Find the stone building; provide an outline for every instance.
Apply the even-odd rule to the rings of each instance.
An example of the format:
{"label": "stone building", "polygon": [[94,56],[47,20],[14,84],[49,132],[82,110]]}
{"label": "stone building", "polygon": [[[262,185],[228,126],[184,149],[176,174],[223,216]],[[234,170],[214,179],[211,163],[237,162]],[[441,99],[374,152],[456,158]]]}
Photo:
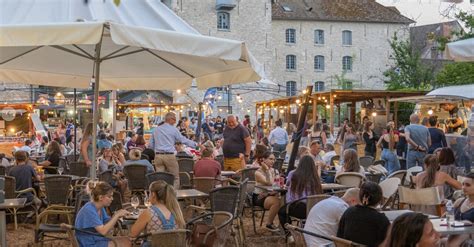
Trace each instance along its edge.
{"label": "stone building", "polygon": [[[408,38],[409,31],[408,27],[413,21],[399,13],[396,8],[386,7],[372,0],[162,0],[182,18],[202,34],[245,41],[253,54],[264,66],[267,77],[279,85],[245,84],[231,86],[230,95],[231,100],[217,100],[217,106],[231,105],[235,114],[241,115],[248,114],[255,116],[254,101],[298,94],[309,84],[314,85],[316,90],[324,90],[343,87],[383,89],[383,72],[390,67],[390,47],[388,41],[396,32],[400,38]],[[192,88],[184,94],[175,94],[176,101],[202,102],[203,92]],[[226,89],[221,93],[223,98],[228,97]],[[237,93],[242,100],[237,100]]]}

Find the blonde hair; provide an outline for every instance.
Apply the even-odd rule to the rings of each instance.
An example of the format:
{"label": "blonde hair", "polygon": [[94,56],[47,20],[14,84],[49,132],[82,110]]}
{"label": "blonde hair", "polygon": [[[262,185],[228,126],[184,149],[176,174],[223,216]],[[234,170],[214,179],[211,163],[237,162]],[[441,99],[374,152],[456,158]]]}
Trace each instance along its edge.
{"label": "blonde hair", "polygon": [[174,215],[178,228],[185,228],[185,223],[184,218],[176,197],[176,193],[172,185],[170,185],[165,182],[161,180],[159,180],[151,183],[149,188],[151,193],[153,193],[158,200],[163,202],[168,210]]}
{"label": "blonde hair", "polygon": [[141,156],[141,151],[138,149],[131,149],[129,153],[129,156],[130,160],[140,160]]}

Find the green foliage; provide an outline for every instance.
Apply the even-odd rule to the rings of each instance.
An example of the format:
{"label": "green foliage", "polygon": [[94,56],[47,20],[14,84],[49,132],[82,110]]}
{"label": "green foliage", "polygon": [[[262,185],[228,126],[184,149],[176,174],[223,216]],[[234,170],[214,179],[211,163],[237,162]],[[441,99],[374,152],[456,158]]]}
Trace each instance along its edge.
{"label": "green foliage", "polygon": [[431,88],[434,80],[433,72],[433,68],[421,63],[421,54],[413,49],[409,40],[399,40],[396,34],[395,34],[390,42],[395,62],[395,66],[384,72],[384,76],[388,78],[385,82],[388,83],[388,90],[398,90],[406,88],[419,90]]}
{"label": "green foliage", "polygon": [[470,84],[474,83],[474,62],[455,62],[457,63],[452,63],[445,65],[441,71],[437,74],[436,79],[436,86],[439,87],[454,85],[459,85]]}
{"label": "green foliage", "polygon": [[[404,102],[398,102],[398,122],[403,124],[405,125],[409,124],[409,118],[410,116],[413,112],[416,104],[412,103]],[[394,111],[394,104],[391,104],[392,112]]]}
{"label": "green foliage", "polygon": [[346,90],[350,90],[353,88],[354,80],[353,80],[346,78],[346,73],[344,70],[341,75],[334,75],[334,77],[336,81],[339,88]]}
{"label": "green foliage", "polygon": [[474,17],[473,15],[468,13],[469,12],[460,11],[459,13],[455,15],[455,17],[461,24],[461,25],[465,27],[465,29],[457,30],[451,32],[451,36],[447,37],[442,36],[434,37],[429,37],[432,39],[437,41],[439,45],[438,49],[442,51],[444,51],[447,43],[470,38],[474,38]]}

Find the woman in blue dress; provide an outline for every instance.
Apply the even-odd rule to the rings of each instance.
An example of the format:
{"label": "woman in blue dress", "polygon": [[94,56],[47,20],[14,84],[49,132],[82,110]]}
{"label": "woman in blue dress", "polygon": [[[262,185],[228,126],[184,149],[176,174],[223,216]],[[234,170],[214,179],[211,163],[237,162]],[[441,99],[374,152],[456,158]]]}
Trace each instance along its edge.
{"label": "woman in blue dress", "polygon": [[[107,214],[105,208],[109,206],[113,199],[113,189],[107,182],[92,182],[88,184],[90,191],[92,200],[84,205],[79,211],[76,217],[75,224],[75,228],[79,231],[76,231],[76,239],[81,247],[86,247],[93,246],[98,247],[117,246],[112,242],[114,242],[119,246],[132,246],[128,238],[129,237],[116,237],[110,238],[106,236],[114,227],[117,222],[121,217],[125,216],[130,213],[125,210],[118,210],[111,218]],[[91,232],[92,234],[84,232],[84,231]]]}

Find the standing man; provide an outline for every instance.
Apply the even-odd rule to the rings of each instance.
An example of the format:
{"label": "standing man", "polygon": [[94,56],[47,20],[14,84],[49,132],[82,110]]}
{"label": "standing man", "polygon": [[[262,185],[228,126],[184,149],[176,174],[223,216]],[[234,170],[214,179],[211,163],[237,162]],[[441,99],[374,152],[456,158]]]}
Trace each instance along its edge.
{"label": "standing man", "polygon": [[160,126],[156,127],[153,131],[150,139],[150,143],[149,147],[155,151],[155,164],[156,171],[166,171],[172,173],[175,177],[174,186],[175,190],[179,188],[179,165],[176,158],[175,153],[175,143],[180,142],[189,146],[195,148],[197,144],[183,136],[181,134],[175,126],[176,122],[176,115],[172,112],[168,112],[165,116],[165,122]]}
{"label": "standing man", "polygon": [[213,124],[210,120],[209,116],[206,116],[205,121],[201,126],[203,133],[207,134],[209,136],[209,140],[213,140],[214,125]]}
{"label": "standing man", "polygon": [[273,151],[281,152],[286,151],[286,148],[289,141],[288,133],[282,127],[282,121],[278,119],[275,123],[276,127],[270,133],[269,138],[268,136],[269,141],[273,148]]}
{"label": "standing man", "polygon": [[431,145],[431,141],[430,134],[428,128],[422,125],[418,124],[420,120],[418,114],[411,114],[410,117],[410,125],[405,127],[405,137],[408,144],[407,158],[406,159],[407,165],[407,169],[408,169],[418,164],[418,165],[423,166],[423,160],[428,150]]}
{"label": "standing man", "polygon": [[143,118],[141,118],[140,117],[139,122],[137,130],[137,135],[142,135],[143,137],[144,133],[144,127]]}
{"label": "standing man", "polygon": [[235,115],[229,115],[227,118],[227,124],[224,130],[223,135],[224,140],[223,142],[224,164],[224,170],[229,170],[236,171],[243,168],[244,165],[241,162],[240,156],[242,153],[247,161],[249,158],[251,149],[252,141],[249,133],[246,127],[237,122]]}
{"label": "standing man", "polygon": [[225,127],[223,122],[221,116],[217,116],[216,121],[214,124],[215,134],[214,139],[218,139],[222,138],[222,136],[224,128]]}

